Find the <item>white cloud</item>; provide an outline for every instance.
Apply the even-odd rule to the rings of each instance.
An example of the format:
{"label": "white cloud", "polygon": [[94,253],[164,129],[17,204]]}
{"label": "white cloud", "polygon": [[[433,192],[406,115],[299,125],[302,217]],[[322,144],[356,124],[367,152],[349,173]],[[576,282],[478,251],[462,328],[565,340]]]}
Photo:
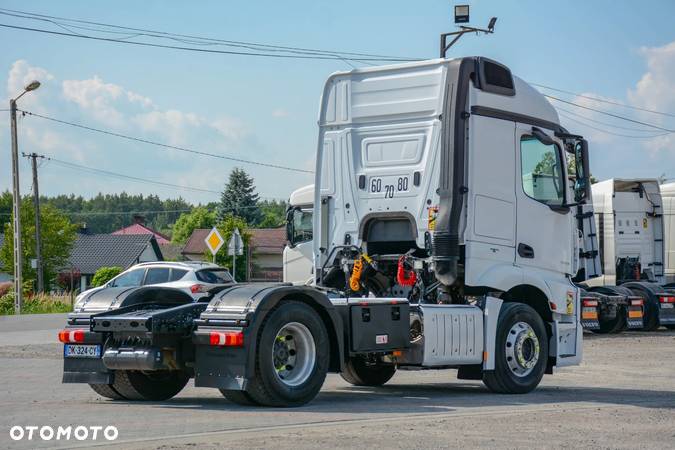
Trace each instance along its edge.
{"label": "white cloud", "polygon": [[93,78],[80,80],[64,80],[62,84],[63,95],[65,99],[76,104],[91,114],[95,119],[108,125],[117,126],[123,125],[125,116],[124,110],[134,107],[149,108],[153,106],[152,101],[148,98],[128,90],[116,84],[104,82],[101,78],[95,75]]}
{"label": "white cloud", "polygon": [[196,130],[201,127],[203,121],[195,113],[186,113],[172,109],[164,111],[153,111],[135,116],[133,120],[143,131],[161,134],[168,137],[170,145],[182,145],[186,143],[189,130]]}
{"label": "white cloud", "polygon": [[37,80],[43,83],[54,79],[53,75],[49,73],[46,69],[34,66],[30,66],[26,60],[17,60],[12,66],[9,73],[7,84],[7,92],[9,97],[13,97],[21,92],[27,84],[35,80]]}

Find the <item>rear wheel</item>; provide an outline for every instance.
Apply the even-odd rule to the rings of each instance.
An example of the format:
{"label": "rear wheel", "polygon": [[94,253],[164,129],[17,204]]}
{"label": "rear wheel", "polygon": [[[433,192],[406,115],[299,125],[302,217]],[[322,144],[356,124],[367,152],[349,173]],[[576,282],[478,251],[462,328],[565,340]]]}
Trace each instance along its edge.
{"label": "rear wheel", "polygon": [[383,385],[392,378],[396,371],[396,367],[392,365],[376,364],[369,364],[364,358],[357,357],[349,359],[345,365],[343,372],[340,374],[343,379],[349,383],[356,386],[379,386]]}
{"label": "rear wheel", "polygon": [[257,345],[255,374],[247,388],[247,395],[256,403],[269,406],[300,406],[312,400],[318,393],[325,379],[329,363],[329,344],[327,331],[319,315],[308,305],[295,301],[285,301],[272,311],[262,326]]}
{"label": "rear wheel", "polygon": [[115,371],[113,388],[121,395],[125,398],[131,400],[144,400],[157,401],[166,400],[175,396],[184,388],[190,378],[187,374],[181,371],[163,371],[151,372],[129,371]]}
{"label": "rear wheel", "polygon": [[496,335],[495,362],[495,369],[491,371],[485,371],[483,375],[483,382],[493,392],[513,394],[530,392],[539,384],[545,372],[548,355],[548,338],[542,319],[530,306],[518,303],[505,303],[502,307],[499,316]]}
{"label": "rear wheel", "polygon": [[112,385],[106,384],[89,384],[92,390],[93,390],[98,394],[104,397],[115,400],[123,400],[125,399],[122,395],[118,393]]}
{"label": "rear wheel", "polygon": [[643,308],[643,331],[653,331],[659,328],[659,302],[655,292],[659,287],[654,288],[648,283],[631,282],[625,283],[622,287],[628,288],[633,294],[642,298],[644,302]]}
{"label": "rear wheel", "polygon": [[251,396],[248,392],[244,391],[232,390],[219,389],[222,395],[230,402],[244,406],[253,406],[258,404]]}
{"label": "rear wheel", "polygon": [[[628,324],[627,319],[627,312],[626,307],[617,305],[616,308],[616,316],[612,319],[603,319],[601,315],[599,319],[600,330],[592,330],[593,332],[601,334],[609,334],[618,333],[627,328]],[[631,291],[625,288],[614,286],[599,286],[590,288],[590,292],[596,292],[602,294],[611,296],[616,295],[633,295]]]}

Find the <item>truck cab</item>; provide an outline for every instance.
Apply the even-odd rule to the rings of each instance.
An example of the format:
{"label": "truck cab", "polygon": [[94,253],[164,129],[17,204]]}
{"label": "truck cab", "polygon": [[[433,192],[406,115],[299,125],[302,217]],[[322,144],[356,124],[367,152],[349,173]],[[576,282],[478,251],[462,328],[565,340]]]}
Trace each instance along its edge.
{"label": "truck cab", "polygon": [[312,243],[313,233],[313,217],[314,185],[308,185],[300,188],[291,193],[286,219],[287,243],[283,252],[283,281],[288,282],[302,284],[312,283],[313,279]]}

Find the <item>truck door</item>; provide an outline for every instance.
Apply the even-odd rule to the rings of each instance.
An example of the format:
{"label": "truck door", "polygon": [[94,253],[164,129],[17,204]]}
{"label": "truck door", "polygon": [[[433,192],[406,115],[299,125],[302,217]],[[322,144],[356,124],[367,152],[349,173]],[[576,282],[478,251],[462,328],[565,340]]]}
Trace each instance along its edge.
{"label": "truck door", "polygon": [[516,198],[517,206],[516,249],[515,264],[565,274],[571,274],[573,267],[572,261],[574,244],[571,239],[576,238],[570,230],[576,230],[573,221],[573,214],[569,207],[563,207],[569,197],[567,189],[565,164],[566,160],[560,142],[554,139],[552,130],[540,129],[554,141],[547,145],[533,135],[533,126],[518,123],[516,127],[515,141],[517,158],[516,171]]}

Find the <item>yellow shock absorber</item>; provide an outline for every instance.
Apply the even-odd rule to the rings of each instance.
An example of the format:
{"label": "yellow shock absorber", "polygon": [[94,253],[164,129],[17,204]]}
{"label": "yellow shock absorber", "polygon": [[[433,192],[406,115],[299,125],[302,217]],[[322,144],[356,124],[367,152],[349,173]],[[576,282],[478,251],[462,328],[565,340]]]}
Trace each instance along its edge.
{"label": "yellow shock absorber", "polygon": [[356,292],[360,290],[361,288],[360,284],[360,280],[363,268],[363,258],[361,257],[355,261],[352,272],[349,282],[351,290]]}

